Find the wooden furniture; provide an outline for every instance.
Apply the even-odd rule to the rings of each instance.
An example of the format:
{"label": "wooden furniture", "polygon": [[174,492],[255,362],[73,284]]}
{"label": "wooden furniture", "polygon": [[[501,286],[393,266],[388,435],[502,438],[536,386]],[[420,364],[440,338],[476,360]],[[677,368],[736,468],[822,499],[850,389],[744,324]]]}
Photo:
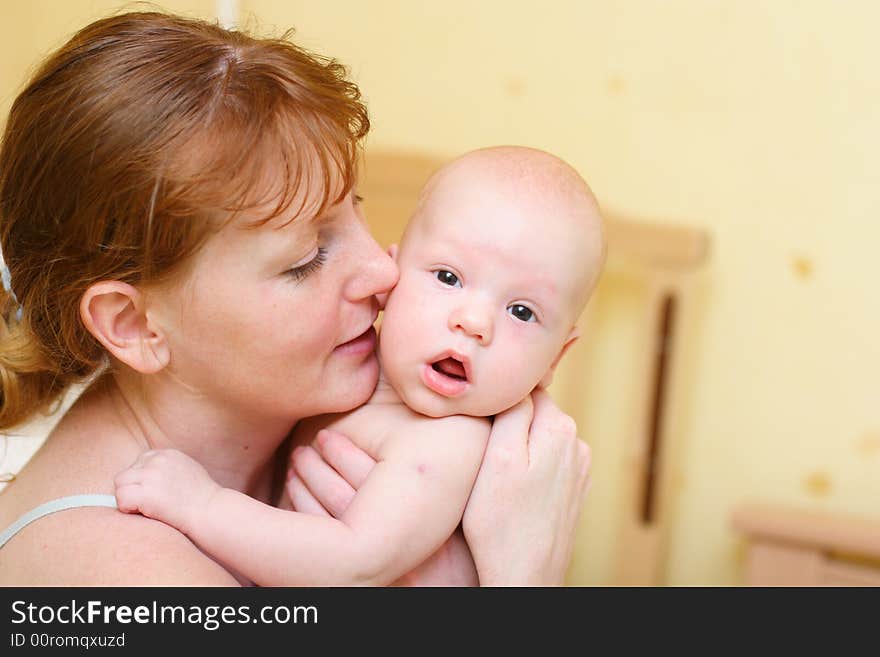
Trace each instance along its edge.
{"label": "wooden furniture", "polygon": [[695,274],[708,258],[708,237],[704,231],[674,226],[660,226],[610,214],[608,225],[610,270],[640,281],[644,290],[637,336],[631,347],[635,351],[638,370],[628,385],[631,398],[630,429],[627,438],[616,544],[613,583],[620,586],[659,586],[665,583],[666,550],[671,529],[675,489],[673,464],[677,451],[678,431],[669,412],[676,400],[676,381],[681,352],[688,347],[680,338],[680,325],[695,296]]}
{"label": "wooden furniture", "polygon": [[[441,167],[445,161],[435,156],[399,151],[369,151],[366,156],[359,182],[359,193],[364,196],[368,219],[377,241],[385,247],[398,241],[414,208],[420,190],[431,174]],[[688,227],[647,222],[603,209],[607,233],[609,258],[612,265],[629,265],[657,271],[684,272],[703,263],[708,253],[709,241],[705,231]]]}
{"label": "wooden furniture", "polygon": [[747,586],[880,586],[880,520],[829,513],[808,511],[776,505],[751,503],[738,506],[732,515],[732,526],[744,535],[747,542],[747,551],[743,581]]}
{"label": "wooden furniture", "polygon": [[[699,229],[627,216],[603,208],[608,245],[608,260],[604,277],[619,275],[637,279],[646,291],[637,343],[631,347],[637,351],[641,371],[629,386],[633,400],[625,470],[619,480],[623,485],[618,535],[615,539],[615,585],[658,585],[663,583],[663,566],[671,513],[669,469],[663,466],[670,458],[673,433],[666,411],[674,392],[669,386],[676,361],[678,322],[692,295],[693,273],[706,262],[709,250],[708,233]],[[443,164],[443,160],[429,155],[371,150],[367,153],[359,184],[371,230],[379,243],[385,247],[398,241],[416,204],[420,190],[431,174]],[[553,390],[563,409],[577,416],[579,380],[574,377],[589,363],[570,364],[568,357],[556,373]],[[596,318],[590,305],[579,323],[582,336],[593,335],[589,325]]]}

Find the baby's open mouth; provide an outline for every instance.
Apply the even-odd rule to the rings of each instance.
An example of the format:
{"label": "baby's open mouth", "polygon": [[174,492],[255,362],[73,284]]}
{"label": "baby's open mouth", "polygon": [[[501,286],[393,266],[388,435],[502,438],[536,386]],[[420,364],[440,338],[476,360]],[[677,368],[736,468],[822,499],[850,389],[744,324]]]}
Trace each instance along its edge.
{"label": "baby's open mouth", "polygon": [[439,373],[455,380],[467,382],[467,375],[463,363],[452,357],[447,357],[431,364],[433,370]]}
{"label": "baby's open mouth", "polygon": [[422,382],[432,391],[442,396],[451,398],[465,393],[472,386],[470,364],[467,357],[450,350],[436,356],[436,360],[429,362],[422,366],[421,373]]}

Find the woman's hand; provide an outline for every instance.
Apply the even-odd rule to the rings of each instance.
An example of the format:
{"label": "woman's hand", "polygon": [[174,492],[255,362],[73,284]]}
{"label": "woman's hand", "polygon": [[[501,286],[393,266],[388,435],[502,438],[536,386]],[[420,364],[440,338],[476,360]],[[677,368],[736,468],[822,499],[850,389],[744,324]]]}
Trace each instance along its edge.
{"label": "woman's hand", "polygon": [[562,585],[571,556],[578,517],[587,488],[590,459],[590,448],[577,437],[575,423],[570,417],[561,412],[546,392],[539,389],[511,409],[496,416],[482,464],[464,514],[463,529],[483,585]]}
{"label": "woman's hand", "polygon": [[[329,430],[321,430],[311,446],[296,448],[292,454],[286,489],[293,510],[312,514],[339,517],[343,514],[375,464],[374,460],[342,434]],[[479,582],[470,552],[459,527],[449,540],[421,565],[395,582],[396,586],[476,586]]]}

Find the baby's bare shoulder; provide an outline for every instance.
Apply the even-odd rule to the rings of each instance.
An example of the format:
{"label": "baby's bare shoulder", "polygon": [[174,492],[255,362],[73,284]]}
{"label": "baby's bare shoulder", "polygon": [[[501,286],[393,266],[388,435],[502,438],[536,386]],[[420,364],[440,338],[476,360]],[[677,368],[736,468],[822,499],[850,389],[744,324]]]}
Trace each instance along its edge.
{"label": "baby's bare shoulder", "polygon": [[491,428],[491,422],[486,418],[461,415],[455,415],[437,418],[428,417],[414,413],[410,411],[414,423],[418,423],[425,431],[435,432],[440,435],[447,436],[454,436],[462,433],[468,437],[488,436]]}
{"label": "baby's bare shoulder", "polygon": [[374,459],[378,459],[387,436],[395,433],[394,428],[401,422],[405,421],[408,411],[404,406],[385,404],[366,404],[346,413],[330,414],[308,418],[299,422],[293,433],[293,446],[312,444],[319,432],[324,429],[336,431],[346,436],[359,448],[371,455]]}
{"label": "baby's bare shoulder", "polygon": [[464,455],[473,453],[482,455],[492,425],[487,419],[460,415],[432,418],[409,411],[399,417],[389,430],[388,449],[407,451],[416,450],[436,450],[447,454],[456,453]]}

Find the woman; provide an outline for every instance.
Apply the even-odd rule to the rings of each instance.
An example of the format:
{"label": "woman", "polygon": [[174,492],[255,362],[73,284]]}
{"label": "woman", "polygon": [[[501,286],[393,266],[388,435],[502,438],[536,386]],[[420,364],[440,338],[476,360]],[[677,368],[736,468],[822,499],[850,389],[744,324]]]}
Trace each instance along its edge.
{"label": "woman", "polygon": [[[0,340],[1,429],[16,425],[56,400],[71,383],[96,377],[31,461],[1,495],[0,529],[47,501],[83,493],[113,494],[113,477],[146,449],[175,446],[200,461],[217,481],[266,501],[274,499],[273,478],[286,435],[298,420],[312,415],[349,410],[364,402],[375,386],[378,367],[374,353],[377,298],[395,285],[397,269],[368,234],[354,189],[356,159],[369,122],[357,90],[337,63],[309,54],[283,40],[256,39],[197,21],[153,13],[132,13],[104,19],[85,28],[45,62],[12,107],[0,151],[0,239],[11,276],[3,310],[6,325]],[[569,419],[539,393],[498,418],[462,525],[482,584],[562,583],[588,466],[588,453]],[[2,546],[0,585],[227,585],[248,583],[201,552],[180,533],[160,523],[99,506],[81,506],[39,517]],[[298,453],[293,462],[301,483],[293,501],[297,509],[315,513],[340,513],[373,463],[341,435]],[[477,583],[460,534],[405,581],[409,583]]]}

